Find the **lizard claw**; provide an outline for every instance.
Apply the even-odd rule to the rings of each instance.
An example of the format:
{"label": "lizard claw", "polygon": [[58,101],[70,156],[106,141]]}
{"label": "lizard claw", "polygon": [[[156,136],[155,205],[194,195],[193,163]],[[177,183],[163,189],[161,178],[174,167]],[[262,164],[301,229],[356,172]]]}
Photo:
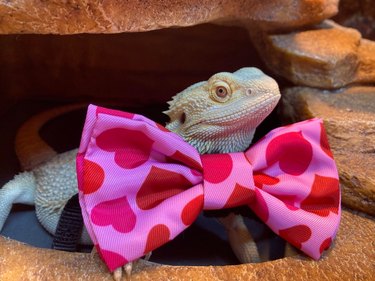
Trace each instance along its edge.
{"label": "lizard claw", "polygon": [[125,270],[125,275],[127,280],[130,280],[133,267],[133,262],[131,262],[127,263],[127,264],[123,266],[124,272]]}
{"label": "lizard claw", "polygon": [[123,272],[125,272],[125,276],[126,280],[130,280],[133,267],[133,262],[130,262],[121,267],[116,268],[113,272],[113,280],[116,281],[121,281],[123,278]]}
{"label": "lizard claw", "polygon": [[149,254],[148,252],[144,258],[145,261],[149,261],[150,258],[152,254],[152,252],[149,252]]}
{"label": "lizard claw", "polygon": [[[113,271],[113,279],[116,281],[121,281],[123,277],[123,272],[125,272],[125,276],[126,280],[130,280],[133,268],[133,264],[134,265],[139,261],[137,260],[134,262],[130,262],[121,267],[118,268]],[[152,252],[150,252],[145,256],[144,260],[148,261],[150,259]]]}
{"label": "lizard claw", "polygon": [[116,269],[113,272],[113,279],[116,281],[121,281],[122,279],[122,267],[120,267]]}

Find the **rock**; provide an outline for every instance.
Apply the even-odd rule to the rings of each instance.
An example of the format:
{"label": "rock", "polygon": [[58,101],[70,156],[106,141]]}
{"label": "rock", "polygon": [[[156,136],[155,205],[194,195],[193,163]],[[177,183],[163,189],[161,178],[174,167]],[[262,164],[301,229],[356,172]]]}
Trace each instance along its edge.
{"label": "rock", "polygon": [[104,33],[137,32],[179,26],[189,26],[212,21],[228,22],[245,20],[250,21],[255,25],[264,29],[288,29],[317,23],[337,13],[338,0],[284,0],[280,1],[274,0],[265,1],[251,0],[193,0],[188,1],[176,0],[158,0],[146,1],[134,0],[124,1],[120,0],[86,1],[81,0],[71,1],[56,0],[52,1],[41,1],[37,0],[21,1],[0,0],[0,34],[20,33],[63,34],[90,33]]}
{"label": "rock", "polygon": [[345,26],[354,28],[361,32],[362,36],[371,40],[375,40],[375,6],[373,0],[340,0],[339,7],[339,13],[332,19],[335,21]]}
{"label": "rock", "polygon": [[342,201],[344,205],[370,214],[375,216],[375,87],[355,87],[346,89],[340,92],[331,92],[308,88],[297,87],[287,89],[283,92],[281,109],[283,117],[287,120],[293,122],[314,117],[323,118],[331,147],[338,167],[342,191]]}
{"label": "rock", "polygon": [[[297,256],[261,263],[247,264],[232,266],[174,266],[158,265],[142,261],[138,263],[132,275],[132,280],[150,280],[154,281],[161,280],[235,280],[265,280],[269,281],[284,280],[343,280],[344,275],[346,280],[370,280],[375,274],[375,269],[372,262],[375,257],[375,250],[373,246],[373,235],[375,231],[375,223],[374,218],[363,217],[344,210],[342,216],[340,228],[332,248],[318,261],[297,255]],[[90,254],[61,252],[56,250],[40,249],[25,245],[18,242],[0,237],[0,281],[25,280],[33,281],[40,280],[113,280],[103,263],[98,257]]]}
{"label": "rock", "polygon": [[301,85],[329,89],[342,87],[354,83],[375,83],[375,42],[370,41],[362,38],[360,33],[353,29],[340,26],[329,20],[325,20],[322,24],[318,25],[311,29],[285,34],[268,35],[262,32],[250,32],[254,42],[264,62],[271,70],[298,85]]}

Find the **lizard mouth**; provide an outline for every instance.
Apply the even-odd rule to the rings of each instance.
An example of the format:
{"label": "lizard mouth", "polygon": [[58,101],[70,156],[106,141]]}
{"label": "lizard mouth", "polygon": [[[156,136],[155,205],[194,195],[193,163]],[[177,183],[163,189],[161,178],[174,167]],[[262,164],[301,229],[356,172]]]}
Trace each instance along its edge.
{"label": "lizard mouth", "polygon": [[[273,96],[265,98],[264,96],[259,97],[256,99],[248,99],[247,101],[239,100],[233,102],[227,105],[219,107],[213,108],[204,112],[204,116],[200,117],[200,121],[189,124],[187,124],[186,129],[188,130],[193,128],[199,125],[216,126],[237,127],[241,126],[245,123],[256,126],[266,118],[276,106],[280,98],[279,94],[278,96],[273,95]],[[257,125],[253,124],[257,122]]]}

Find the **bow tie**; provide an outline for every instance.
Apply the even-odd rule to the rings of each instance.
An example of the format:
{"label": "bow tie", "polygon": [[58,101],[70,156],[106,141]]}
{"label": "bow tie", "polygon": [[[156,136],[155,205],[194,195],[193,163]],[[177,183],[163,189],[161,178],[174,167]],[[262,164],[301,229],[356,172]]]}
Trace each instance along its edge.
{"label": "bow tie", "polygon": [[312,258],[319,259],[323,251],[329,247],[338,229],[341,214],[339,185],[337,169],[330,150],[321,119],[312,119],[273,130],[245,152],[235,153],[199,155],[198,151],[179,136],[144,116],[89,105],[77,159],[77,170],[80,202],[85,225],[99,253],[111,271],[146,254],[171,240],[192,224],[201,211],[246,205],[277,234]]}

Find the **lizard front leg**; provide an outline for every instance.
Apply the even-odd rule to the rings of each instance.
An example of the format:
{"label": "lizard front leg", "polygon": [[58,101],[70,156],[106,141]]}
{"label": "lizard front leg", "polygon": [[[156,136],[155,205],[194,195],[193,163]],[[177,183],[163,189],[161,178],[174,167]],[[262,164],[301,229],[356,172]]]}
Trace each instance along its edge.
{"label": "lizard front leg", "polygon": [[25,172],[17,175],[0,189],[0,232],[9,214],[14,203],[18,203],[30,205],[34,205],[35,192],[36,186],[36,180],[32,172]]}
{"label": "lizard front leg", "polygon": [[236,256],[241,263],[257,263],[261,261],[257,246],[252,236],[244,222],[242,216],[231,213],[224,217],[219,217],[218,219],[225,228],[228,236],[228,240],[233,251]]}
{"label": "lizard front leg", "polygon": [[[257,263],[261,262],[261,260],[257,246],[252,236],[244,222],[242,215],[236,215],[233,213],[231,213],[225,217],[219,217],[218,219],[225,228],[228,236],[228,240],[233,251],[236,256],[241,263]],[[297,255],[298,253],[295,247],[288,243],[285,243],[284,257],[291,257]]]}
{"label": "lizard front leg", "polygon": [[284,253],[284,257],[289,257],[296,256],[298,254],[297,249],[290,244],[288,243],[286,243]]}

